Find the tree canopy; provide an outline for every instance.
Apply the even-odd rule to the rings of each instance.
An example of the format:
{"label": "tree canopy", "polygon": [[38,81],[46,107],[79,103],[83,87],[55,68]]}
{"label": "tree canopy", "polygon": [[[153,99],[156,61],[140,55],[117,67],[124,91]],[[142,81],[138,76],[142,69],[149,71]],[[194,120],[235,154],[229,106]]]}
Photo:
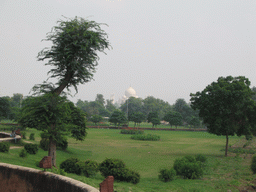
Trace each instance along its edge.
{"label": "tree canopy", "polygon": [[109,119],[109,122],[113,123],[115,126],[120,126],[122,124],[127,123],[127,121],[128,121],[126,116],[125,113],[120,110],[115,110],[111,115]]}
{"label": "tree canopy", "polygon": [[169,122],[169,123],[172,128],[172,125],[176,126],[177,129],[177,126],[182,125],[182,117],[180,113],[176,111],[170,111],[164,116],[164,120],[168,122]]}
{"label": "tree canopy", "polygon": [[205,88],[202,92],[198,92],[195,94],[190,94],[191,98],[191,105],[193,109],[199,109],[199,116],[202,117],[203,121],[207,126],[208,132],[218,135],[222,135],[226,136],[226,147],[225,154],[227,157],[228,143],[228,136],[250,134],[255,125],[255,103],[252,99],[253,92],[250,88],[250,81],[246,78],[242,76],[236,77],[229,76],[227,77],[219,77],[217,82],[213,82]]}
{"label": "tree canopy", "polygon": [[[40,93],[45,93],[47,96],[55,98],[49,98],[51,102],[56,102],[55,105],[58,105],[60,100],[59,96],[63,91],[66,88],[74,87],[77,93],[78,92],[77,87],[79,84],[83,84],[93,79],[93,73],[95,73],[99,58],[97,54],[100,52],[106,53],[103,51],[111,46],[110,45],[107,39],[107,35],[101,28],[101,24],[99,24],[94,21],[89,21],[78,17],[73,18],[75,19],[60,20],[56,23],[59,25],[53,27],[51,31],[47,34],[46,41],[52,41],[52,46],[48,48],[44,48],[41,52],[38,53],[38,61],[46,61],[45,65],[48,65],[54,67],[47,73],[50,74],[49,78],[55,78],[58,80],[55,84],[48,82],[34,86],[33,91],[39,90]],[[52,157],[52,165],[56,167],[56,143],[54,139],[54,134],[49,137],[49,150],[48,155]],[[45,115],[43,120],[46,122],[41,121],[41,124],[48,124],[49,111],[54,111],[56,117],[58,117],[61,112],[63,105],[57,106],[51,105],[43,105],[46,106],[52,107],[52,109],[44,110]],[[55,134],[56,132],[55,128],[61,127],[61,121],[58,120],[59,124],[57,127],[53,122],[50,127],[53,130],[49,133]],[[34,121],[39,121],[41,117],[35,116],[36,120]],[[61,133],[60,129],[57,133]]]}

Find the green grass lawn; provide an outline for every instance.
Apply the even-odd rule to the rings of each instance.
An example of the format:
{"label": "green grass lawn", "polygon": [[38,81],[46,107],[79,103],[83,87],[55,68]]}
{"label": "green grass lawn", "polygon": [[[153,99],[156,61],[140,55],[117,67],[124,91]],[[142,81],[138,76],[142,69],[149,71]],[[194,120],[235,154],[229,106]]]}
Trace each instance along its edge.
{"label": "green grass lawn", "polygon": [[[198,192],[205,191],[226,191],[229,189],[233,191],[240,191],[236,188],[244,186],[249,186],[254,179],[249,167],[251,155],[245,157],[232,155],[228,157],[224,157],[224,151],[220,151],[225,147],[225,137],[217,136],[204,132],[167,131],[154,131],[144,130],[145,134],[155,134],[160,136],[161,141],[142,141],[130,139],[130,135],[124,134],[120,134],[120,130],[106,129],[91,129],[88,129],[88,135],[84,141],[79,141],[69,138],[69,148],[65,151],[57,151],[57,167],[63,161],[70,157],[76,157],[84,161],[88,159],[97,161],[99,163],[108,158],[115,158],[122,159],[128,168],[140,173],[141,177],[141,182],[135,185],[130,183],[120,182],[115,182],[114,187],[116,191],[138,192],[161,191],[181,191],[179,192],[194,191]],[[171,168],[175,159],[188,155],[195,155],[202,154],[206,155],[208,159],[207,168],[203,178],[195,180],[186,180],[179,178],[171,182],[166,183],[162,182],[158,179],[158,173],[161,168]],[[35,161],[39,161],[49,153],[40,149],[36,155],[30,155],[24,159],[19,157],[20,148],[10,149],[9,153],[0,153],[0,162],[2,162],[24,166],[36,168]],[[68,176],[84,182],[97,188],[104,179],[99,172],[94,178],[88,178],[69,173]],[[229,145],[237,145],[243,141],[242,137],[232,136],[230,139]],[[30,128],[27,132],[27,139],[31,132],[35,133],[36,140],[31,142],[39,143],[40,139],[40,132]]]}

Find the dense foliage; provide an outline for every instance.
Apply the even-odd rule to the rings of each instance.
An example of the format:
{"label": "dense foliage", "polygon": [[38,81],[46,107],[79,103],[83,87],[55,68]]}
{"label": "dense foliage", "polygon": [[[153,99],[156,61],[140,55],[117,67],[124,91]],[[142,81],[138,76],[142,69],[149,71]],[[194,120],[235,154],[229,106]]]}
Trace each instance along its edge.
{"label": "dense foliage", "polygon": [[122,160],[116,159],[106,159],[99,165],[99,169],[102,175],[105,177],[110,176],[108,175],[114,176],[115,180],[119,181],[123,181],[130,182],[135,184],[139,182],[140,178],[140,177],[139,173],[136,172],[128,169],[126,168],[124,163]]}
{"label": "dense foliage", "polygon": [[203,176],[203,167],[201,162],[196,160],[196,158],[192,156],[185,156],[185,157],[178,159],[175,160],[173,167],[178,175],[179,175],[186,179],[197,179]]}
{"label": "dense foliage", "polygon": [[26,150],[24,149],[22,149],[19,154],[20,155],[18,156],[23,158],[27,157],[28,154]]}
{"label": "dense foliage", "polygon": [[160,180],[164,181],[165,182],[171,181],[175,179],[176,175],[176,173],[175,169],[171,168],[172,169],[161,169],[158,176]]}
{"label": "dense foliage", "polygon": [[143,130],[139,130],[129,129],[123,129],[119,132],[122,134],[142,134],[145,132]]}
{"label": "dense foliage", "polygon": [[24,149],[28,152],[26,153],[32,154],[36,154],[38,151],[38,145],[36,144],[28,143],[24,145]]}
{"label": "dense foliage", "polygon": [[132,134],[131,139],[137,140],[150,141],[159,141],[160,140],[160,136],[152,134],[146,134],[148,135],[140,134],[135,134],[137,135],[133,135]]}
{"label": "dense foliage", "polygon": [[65,172],[70,173],[81,174],[81,170],[79,166],[79,164],[76,164],[80,161],[79,160],[78,158],[72,158],[74,157],[70,158],[64,161],[60,164],[60,169],[63,169]]}
{"label": "dense foliage", "polygon": [[10,148],[10,143],[8,142],[0,142],[0,152],[8,152]]}
{"label": "dense foliage", "polygon": [[119,110],[115,110],[111,115],[109,119],[109,122],[113,123],[115,126],[120,126],[122,124],[128,123],[126,122],[128,121],[126,116],[125,113]]}
{"label": "dense foliage", "polygon": [[226,136],[226,147],[225,154],[227,157],[228,145],[228,136],[232,136],[236,134],[240,136],[250,134],[255,131],[256,119],[255,121],[256,107],[255,102],[252,100],[253,92],[250,88],[250,81],[246,78],[241,76],[237,77],[227,76],[229,77],[219,77],[217,81],[212,83],[205,88],[202,92],[198,92],[195,94],[190,94],[191,98],[191,105],[193,109],[199,109],[199,115],[207,126],[208,132],[218,135],[222,135]]}
{"label": "dense foliage", "polygon": [[96,174],[99,170],[99,164],[95,161],[90,160],[86,160],[85,162],[80,161],[76,163],[79,167],[81,169],[81,173],[85,175],[87,177],[91,177],[96,175]]}

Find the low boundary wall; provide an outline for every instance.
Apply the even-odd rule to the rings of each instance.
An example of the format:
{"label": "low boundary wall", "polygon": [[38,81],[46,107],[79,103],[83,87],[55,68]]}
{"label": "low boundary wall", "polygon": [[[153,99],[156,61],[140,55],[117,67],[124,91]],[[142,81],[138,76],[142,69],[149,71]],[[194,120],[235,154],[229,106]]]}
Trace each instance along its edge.
{"label": "low boundary wall", "polygon": [[99,190],[82,182],[63,176],[48,172],[41,171],[36,169],[19,166],[4,163],[0,163],[0,192],[12,191],[27,192],[85,192],[99,192]]}
{"label": "low boundary wall", "polygon": [[4,132],[0,132],[0,134],[4,135],[6,137],[0,138],[0,142],[15,142],[21,140],[21,137],[18,135],[17,135],[14,137],[10,137],[10,134]]}

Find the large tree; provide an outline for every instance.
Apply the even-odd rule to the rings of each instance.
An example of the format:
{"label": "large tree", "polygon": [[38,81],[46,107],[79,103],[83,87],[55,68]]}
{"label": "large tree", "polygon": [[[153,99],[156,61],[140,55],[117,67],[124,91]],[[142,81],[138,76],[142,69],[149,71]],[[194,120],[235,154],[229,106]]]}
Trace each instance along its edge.
{"label": "large tree", "polygon": [[[40,88],[44,92],[44,88],[50,88],[53,97],[58,97],[63,91],[66,88],[74,87],[77,93],[77,87],[79,84],[83,84],[92,80],[99,59],[97,52],[104,52],[104,49],[109,48],[109,43],[107,40],[107,34],[101,29],[101,25],[93,21],[89,21],[82,18],[75,17],[74,19],[68,19],[67,21],[59,20],[57,26],[53,27],[51,31],[47,35],[46,41],[51,41],[53,46],[43,49],[38,55],[38,61],[47,61],[45,65],[48,65],[54,67],[47,73],[52,75],[48,78],[57,78],[58,80],[55,86],[47,82],[43,84],[35,86],[35,88]],[[55,137],[49,137],[50,142],[48,155],[52,157],[52,162],[53,166],[56,166],[56,142]],[[50,127],[54,130],[56,128],[53,123]]]}
{"label": "large tree", "polygon": [[115,110],[111,115],[109,119],[109,122],[113,123],[114,125],[119,127],[121,124],[127,123],[128,120],[124,112],[120,110]]}
{"label": "large tree", "polygon": [[176,129],[178,125],[182,125],[182,116],[179,112],[175,111],[169,111],[164,117],[163,119],[168,122],[169,122],[169,123],[172,128],[172,125],[176,126]]}
{"label": "large tree", "polygon": [[218,135],[222,135],[226,136],[226,145],[225,156],[227,156],[228,146],[228,137],[236,134],[239,136],[245,134],[250,134],[255,124],[255,103],[252,99],[253,92],[250,88],[250,81],[246,78],[242,76],[236,77],[229,76],[227,77],[219,77],[217,82],[213,82],[205,88],[202,92],[198,92],[195,94],[190,94],[191,98],[191,105],[193,109],[199,109],[199,116],[202,117],[203,121],[207,126],[208,132]]}

